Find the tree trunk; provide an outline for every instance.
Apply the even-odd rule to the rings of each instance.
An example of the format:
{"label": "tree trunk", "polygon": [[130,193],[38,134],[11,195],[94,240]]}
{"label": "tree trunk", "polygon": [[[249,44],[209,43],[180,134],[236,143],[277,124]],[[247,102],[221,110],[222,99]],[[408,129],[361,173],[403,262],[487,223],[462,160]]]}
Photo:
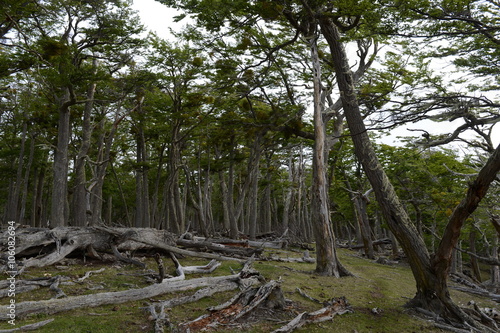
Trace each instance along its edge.
{"label": "tree trunk", "polygon": [[[89,198],[87,194],[86,179],[86,161],[89,150],[92,131],[91,120],[91,114],[93,107],[93,101],[96,88],[96,83],[91,83],[88,88],[87,93],[87,100],[84,107],[82,129],[82,135],[80,148],[77,155],[75,163],[75,175],[73,201],[73,224],[77,226],[85,226],[88,221],[88,215],[87,213],[90,209]],[[97,65],[97,61],[95,58],[93,63],[94,69]]]}
{"label": "tree trunk", "polygon": [[19,212],[20,196],[22,185],[22,175],[24,163],[25,155],[25,151],[27,132],[27,123],[28,122],[24,121],[22,127],[21,138],[21,142],[19,156],[17,161],[17,165],[16,178],[14,182],[11,182],[11,185],[9,189],[8,203],[6,209],[6,213],[5,215],[6,221],[13,221],[21,223],[19,220]]}
{"label": "tree trunk", "polygon": [[[357,100],[352,73],[347,58],[338,29],[330,18],[324,16],[319,19],[322,32],[328,42],[336,71],[338,84],[346,117],[354,145],[356,155],[362,164],[389,227],[403,248],[408,258],[417,286],[417,294],[409,304],[422,307],[462,323],[466,321],[475,326],[478,324],[472,320],[451,301],[446,282],[451,256],[451,251],[457,240],[464,217],[470,215],[477,205],[482,197],[478,192],[484,195],[487,189],[486,180],[477,182],[470,187],[468,196],[457,208],[451,218],[437,254],[431,265],[431,258],[421,237],[409,218],[397,196],[394,188],[377,158],[364,124]],[[482,171],[486,168],[488,176],[496,173],[500,167],[500,145],[493,156],[494,168],[490,167],[491,159]]]}
{"label": "tree trunk", "polygon": [[[19,223],[24,223],[26,213],[26,209],[28,193],[28,188],[32,165],[34,157],[35,151],[35,135],[31,135],[30,146],[30,150],[24,176],[22,190],[20,206]],[[33,199],[34,201],[34,196]]]}
{"label": "tree trunk", "polygon": [[[473,276],[474,276],[477,281],[481,283],[482,281],[481,274],[477,258],[474,256],[470,256],[470,262]],[[469,251],[475,255],[476,255],[476,239],[477,233],[476,229],[472,229],[469,233]]]}
{"label": "tree trunk", "polygon": [[312,202],[311,206],[312,214],[312,222],[314,226],[314,231],[316,243],[316,255],[317,261],[316,268],[316,272],[322,275],[326,275],[338,277],[348,274],[340,264],[336,252],[336,242],[330,218],[328,188],[326,173],[327,172],[325,148],[326,136],[326,132],[323,116],[323,109],[321,101],[321,72],[317,46],[315,36],[308,36],[310,47],[313,66],[314,94],[314,130],[315,138],[313,148],[313,171]]}
{"label": "tree trunk", "polygon": [[262,151],[261,143],[263,134],[259,133],[255,139],[249,164],[249,170],[251,170],[248,175],[250,184],[249,187],[248,203],[249,215],[249,236],[251,240],[255,240],[256,238],[258,219],[258,204],[259,200],[258,191],[259,173],[260,159]]}
{"label": "tree trunk", "polygon": [[52,227],[63,226],[67,225],[68,219],[67,197],[68,193],[67,189],[68,179],[68,149],[71,129],[70,128],[70,107],[74,102],[72,95],[71,97],[70,89],[66,87],[66,92],[59,102],[59,118],[58,125],[57,144],[54,152],[53,173],[53,183],[52,192],[50,226]]}

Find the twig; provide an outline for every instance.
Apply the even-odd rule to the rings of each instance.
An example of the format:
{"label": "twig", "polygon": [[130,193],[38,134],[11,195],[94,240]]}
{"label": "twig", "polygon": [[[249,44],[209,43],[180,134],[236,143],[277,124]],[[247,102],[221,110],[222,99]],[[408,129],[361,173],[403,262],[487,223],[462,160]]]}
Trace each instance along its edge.
{"label": "twig", "polygon": [[87,271],[84,275],[84,276],[76,280],[77,283],[81,283],[86,279],[92,275],[94,273],[99,273],[104,271],[105,270],[104,266],[103,268],[97,270],[91,271]]}

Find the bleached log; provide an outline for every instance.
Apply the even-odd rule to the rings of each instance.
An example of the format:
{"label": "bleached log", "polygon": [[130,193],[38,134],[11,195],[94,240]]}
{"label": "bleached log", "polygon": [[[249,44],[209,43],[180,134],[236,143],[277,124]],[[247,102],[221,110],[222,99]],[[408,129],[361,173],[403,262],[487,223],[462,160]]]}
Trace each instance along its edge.
{"label": "bleached log", "polygon": [[226,245],[246,247],[250,246],[256,248],[266,248],[281,249],[286,244],[286,240],[270,241],[259,241],[245,240],[225,239],[227,238],[219,239],[215,239],[195,236],[193,239],[195,241],[206,241],[212,243],[216,243]]}
{"label": "bleached log", "polygon": [[220,253],[231,255],[236,255],[242,257],[248,257],[254,254],[258,254],[262,252],[262,249],[258,249],[246,247],[236,247],[209,241],[210,240],[195,240],[179,239],[177,241],[177,245],[189,248],[204,249]]}
{"label": "bleached log", "polygon": [[[205,277],[180,281],[169,281],[162,283],[151,285],[143,288],[133,289],[123,291],[99,293],[95,294],[67,297],[63,299],[56,299],[33,301],[29,301],[16,303],[16,317],[21,318],[37,314],[52,314],[84,307],[93,307],[111,304],[117,304],[151,298],[167,293],[185,291],[203,287],[212,286],[221,283],[233,282],[237,284],[243,283],[246,284],[254,284],[259,282],[256,276],[251,276],[247,278],[243,278],[239,275],[234,275],[214,277]],[[9,318],[6,314],[9,312],[6,304],[0,307],[0,320],[8,320]]]}

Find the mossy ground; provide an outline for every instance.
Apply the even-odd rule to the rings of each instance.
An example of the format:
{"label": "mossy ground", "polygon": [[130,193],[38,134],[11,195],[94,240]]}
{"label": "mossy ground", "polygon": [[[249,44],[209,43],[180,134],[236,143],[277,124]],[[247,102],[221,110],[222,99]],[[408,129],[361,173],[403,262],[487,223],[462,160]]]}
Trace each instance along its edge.
{"label": "mossy ground", "polygon": [[[281,280],[285,297],[293,301],[295,313],[318,310],[322,306],[304,298],[295,290],[299,288],[310,296],[322,301],[336,297],[345,296],[355,312],[335,317],[332,321],[319,324],[308,325],[295,332],[360,332],[408,333],[413,332],[443,332],[433,328],[432,324],[413,315],[403,306],[415,293],[415,285],[410,268],[403,264],[392,266],[378,264],[360,257],[356,251],[340,250],[339,255],[342,262],[354,276],[337,279],[313,274],[315,264],[293,263],[284,263],[272,261],[256,261],[254,267],[267,279]],[[123,332],[153,332],[153,323],[148,319],[149,315],[142,308],[149,303],[193,293],[168,294],[152,299],[121,304],[79,309],[53,315],[38,315],[24,319],[16,319],[16,327],[51,318],[55,320],[37,331],[40,332],[108,333]],[[84,275],[86,271],[106,268],[103,272],[94,274],[82,282],[70,286],[60,285],[61,289],[69,296],[144,287],[150,284],[143,276],[138,276],[143,271],[134,266],[90,262],[84,263],[79,260],[70,260],[64,269],[58,265],[37,269],[31,269],[25,273],[23,278],[32,278],[47,275],[60,275],[68,277],[73,281]],[[191,320],[205,313],[207,308],[227,301],[236,292],[230,291],[190,304],[175,307],[168,312],[171,322],[176,323]],[[16,303],[31,300],[48,299],[54,295],[47,287],[30,292],[16,295]],[[499,307],[493,302],[456,291],[452,291],[452,296],[458,304],[463,305],[473,299],[480,306]],[[244,332],[269,332],[285,324],[265,318],[261,322],[245,328]],[[227,261],[223,263],[212,275],[226,275],[241,267],[240,263]],[[205,260],[179,259],[184,266],[207,264]],[[297,256],[295,252],[273,251],[280,256]],[[226,327],[223,332],[242,332],[242,328]],[[149,268],[155,269],[154,260],[150,258],[145,260]],[[0,330],[14,327],[3,321],[0,325]],[[173,265],[165,258],[169,272],[174,273]],[[8,299],[4,298],[0,302],[7,305]],[[377,309],[376,314],[371,309]]]}

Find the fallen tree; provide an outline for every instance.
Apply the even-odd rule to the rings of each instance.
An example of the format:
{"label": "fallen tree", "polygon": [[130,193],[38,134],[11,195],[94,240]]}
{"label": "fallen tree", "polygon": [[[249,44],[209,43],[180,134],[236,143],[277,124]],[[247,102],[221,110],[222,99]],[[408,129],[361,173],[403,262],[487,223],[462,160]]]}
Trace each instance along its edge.
{"label": "fallen tree", "polygon": [[[160,283],[141,288],[122,291],[100,293],[85,295],[45,300],[31,301],[16,303],[16,318],[22,318],[38,314],[52,314],[84,307],[93,307],[110,304],[118,304],[150,298],[167,293],[191,290],[203,287],[219,285],[220,284],[229,285],[234,289],[259,283],[261,278],[258,273],[250,269],[246,264],[244,268],[240,273],[231,275],[215,277],[204,277],[186,280],[169,279],[165,279]],[[0,320],[9,320],[7,305],[0,306]]]}
{"label": "fallen tree", "polygon": [[[259,250],[240,252],[238,257],[227,256],[226,254],[234,255],[238,251],[224,250],[222,254],[191,251],[180,248],[176,245],[177,237],[168,231],[149,228],[114,228],[102,227],[59,227],[51,229],[45,228],[16,228],[16,236],[15,255],[18,262],[18,268],[9,270],[21,272],[30,267],[42,267],[58,263],[71,254],[79,253],[83,256],[104,260],[114,259],[144,268],[144,264],[125,255],[122,253],[142,250],[157,250],[187,256],[219,260],[235,260],[241,262],[245,262],[251,254],[259,254]],[[0,235],[0,241],[3,245],[0,249],[3,254],[0,260],[3,264],[7,262],[7,245],[8,233],[3,231]],[[6,265],[0,266],[0,272],[5,272],[7,269]]]}

